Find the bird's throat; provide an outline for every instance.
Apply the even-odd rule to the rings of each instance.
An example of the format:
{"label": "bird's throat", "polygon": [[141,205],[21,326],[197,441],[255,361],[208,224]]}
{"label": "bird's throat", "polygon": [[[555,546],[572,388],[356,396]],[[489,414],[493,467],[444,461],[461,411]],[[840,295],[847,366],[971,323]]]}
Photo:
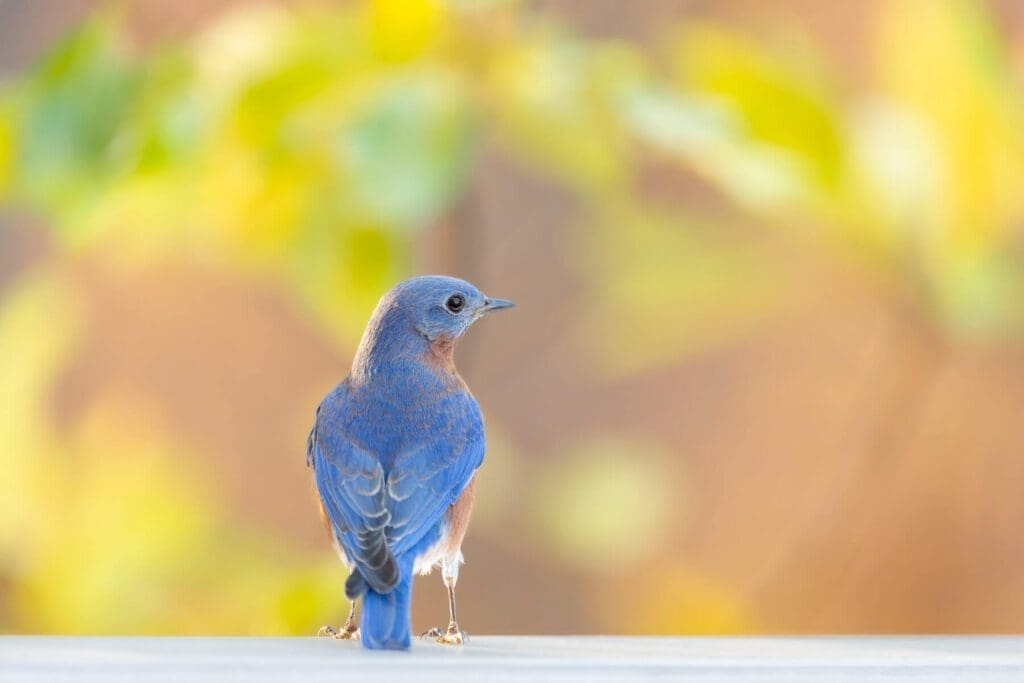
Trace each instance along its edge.
{"label": "bird's throat", "polygon": [[454,360],[454,350],[456,343],[456,339],[452,338],[441,338],[429,342],[429,353],[425,359],[427,363],[445,372],[456,374],[456,370]]}

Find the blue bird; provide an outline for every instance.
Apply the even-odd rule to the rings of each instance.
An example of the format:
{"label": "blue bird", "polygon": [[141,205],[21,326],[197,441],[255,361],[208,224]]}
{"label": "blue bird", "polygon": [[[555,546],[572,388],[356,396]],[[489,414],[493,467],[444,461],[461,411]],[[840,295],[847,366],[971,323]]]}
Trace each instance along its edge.
{"label": "blue bird", "polygon": [[[486,297],[467,281],[445,276],[425,276],[404,281],[382,296],[363,334],[350,373],[320,404],[307,444],[307,465],[313,469],[322,515],[341,560],[352,570],[344,586],[350,605],[349,616],[340,632],[326,626],[320,633],[340,638],[358,637],[368,649],[407,649],[410,645],[410,607],[413,576],[439,565],[449,598],[450,622],[446,630],[433,629],[427,632],[443,644],[462,644],[464,634],[457,623],[454,592],[462,559],[461,547],[473,503],[475,473],[484,459],[485,439],[480,408],[454,366],[453,351],[457,341],[484,313],[513,306],[511,301]],[[359,630],[354,623],[355,600],[364,598]]]}

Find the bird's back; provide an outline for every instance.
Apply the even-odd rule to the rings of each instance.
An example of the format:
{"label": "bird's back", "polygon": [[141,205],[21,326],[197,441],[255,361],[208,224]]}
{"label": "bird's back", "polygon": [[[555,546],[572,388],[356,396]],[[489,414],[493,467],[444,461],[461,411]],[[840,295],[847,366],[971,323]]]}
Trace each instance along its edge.
{"label": "bird's back", "polygon": [[485,447],[482,419],[478,405],[459,378],[444,376],[433,368],[411,365],[395,368],[395,375],[356,382],[350,377],[339,384],[322,402],[310,440],[309,459],[316,472],[317,487],[344,551],[350,557],[359,557],[352,529],[363,525],[384,530],[390,551],[397,556],[433,542],[431,536],[449,506],[454,503],[482,461]]}
{"label": "bird's back", "polygon": [[480,422],[479,406],[456,373],[447,378],[429,368],[408,363],[396,368],[390,377],[373,378],[369,381],[355,382],[350,376],[340,383],[325,398],[319,409],[318,420],[324,431],[349,440],[373,454],[381,464],[385,475],[390,472],[396,459],[403,453],[448,434],[453,435],[460,431],[460,427]]}

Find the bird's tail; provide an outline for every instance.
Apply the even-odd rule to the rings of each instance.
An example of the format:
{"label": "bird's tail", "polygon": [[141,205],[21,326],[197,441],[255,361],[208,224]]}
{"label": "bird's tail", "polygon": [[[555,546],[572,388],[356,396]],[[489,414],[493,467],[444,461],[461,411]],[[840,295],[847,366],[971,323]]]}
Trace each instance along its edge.
{"label": "bird's tail", "polygon": [[360,639],[366,649],[408,649],[410,645],[410,610],[413,576],[412,558],[398,560],[399,580],[394,589],[386,593],[379,593],[368,587],[363,597],[363,602],[360,626]]}

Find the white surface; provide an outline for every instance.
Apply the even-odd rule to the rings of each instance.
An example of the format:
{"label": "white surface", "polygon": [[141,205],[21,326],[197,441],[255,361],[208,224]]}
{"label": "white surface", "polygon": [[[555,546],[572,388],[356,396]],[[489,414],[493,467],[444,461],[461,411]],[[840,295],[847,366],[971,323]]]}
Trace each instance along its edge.
{"label": "white surface", "polygon": [[500,637],[475,636],[463,648],[451,648],[424,641],[415,643],[411,652],[365,652],[357,643],[309,638],[0,637],[0,682],[22,681],[304,681],[445,681],[563,681],[648,680],[726,681],[1000,681],[1024,683],[1024,637],[808,637],[750,638]]}

